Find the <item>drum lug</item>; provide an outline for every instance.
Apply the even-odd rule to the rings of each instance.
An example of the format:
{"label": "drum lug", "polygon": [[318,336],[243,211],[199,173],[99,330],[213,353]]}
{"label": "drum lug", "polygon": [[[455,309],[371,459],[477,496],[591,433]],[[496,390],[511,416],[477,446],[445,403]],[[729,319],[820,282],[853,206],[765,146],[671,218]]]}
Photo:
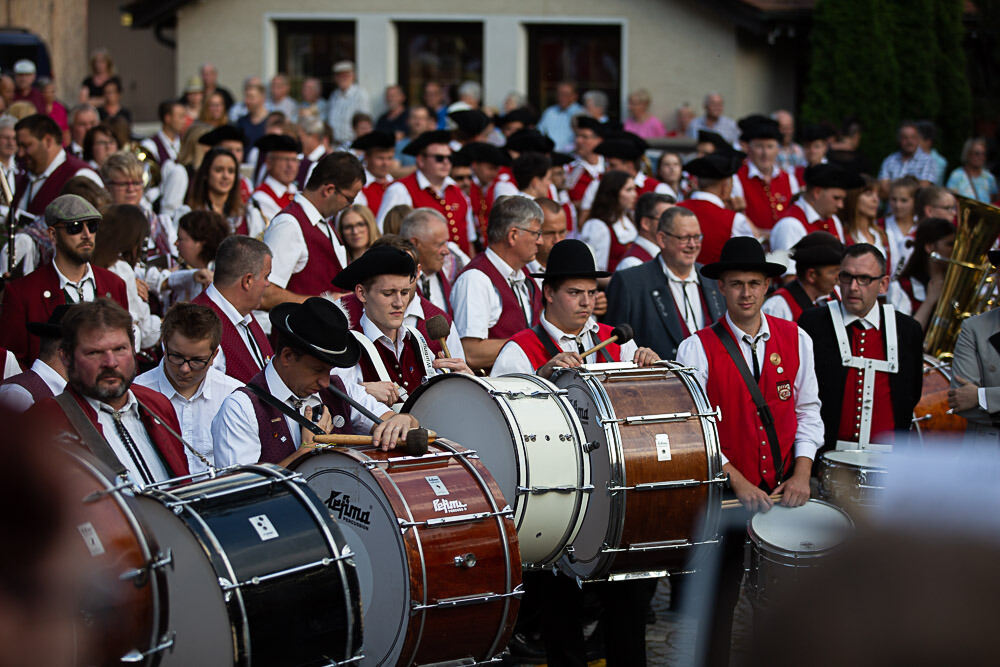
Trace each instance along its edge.
{"label": "drum lug", "polygon": [[120,661],[124,663],[138,663],[142,662],[148,657],[172,648],[175,642],[175,633],[172,632],[161,638],[160,643],[156,646],[144,652],[134,649],[121,657]]}
{"label": "drum lug", "polygon": [[585,454],[589,454],[590,452],[594,451],[599,448],[600,444],[597,440],[593,440],[593,441],[582,443],[581,448]]}
{"label": "drum lug", "polygon": [[470,569],[476,566],[477,562],[475,554],[471,552],[461,555],[455,556],[453,560],[456,567]]}
{"label": "drum lug", "polygon": [[140,488],[126,478],[123,478],[118,485],[90,493],[82,499],[83,503],[88,504],[99,500],[106,496],[123,491],[130,490],[134,493],[138,492]]}
{"label": "drum lug", "polygon": [[172,564],[172,552],[169,547],[165,554],[159,553],[154,561],[150,562],[146,566],[126,571],[119,576],[120,580],[125,581],[132,580],[133,584],[138,588],[145,586],[148,581],[148,575],[150,571],[162,568],[169,564]]}
{"label": "drum lug", "polygon": [[421,526],[432,527],[460,523],[481,521],[493,517],[513,517],[513,512],[508,505],[502,510],[495,512],[486,512],[465,514],[447,517],[432,518],[422,521],[406,521],[402,519],[398,519],[399,525],[404,531],[408,528],[412,527]]}
{"label": "drum lug", "polygon": [[582,492],[589,493],[594,490],[593,485],[574,486],[572,485],[563,485],[565,486],[535,487],[528,487],[518,486],[515,492],[519,495],[524,495],[528,494],[533,495],[551,492],[562,493]]}
{"label": "drum lug", "polygon": [[515,400],[527,398],[540,398],[544,399],[554,395],[559,396],[564,396],[568,394],[568,390],[562,389],[551,391],[516,392],[491,389],[489,392],[491,396],[507,398],[509,400]]}
{"label": "drum lug", "polygon": [[414,602],[411,603],[411,615],[427,609],[444,608],[454,608],[478,604],[488,603],[509,598],[520,598],[523,594],[523,584],[518,584],[511,592],[498,594],[491,592],[481,594],[442,599],[430,604],[421,604]]}

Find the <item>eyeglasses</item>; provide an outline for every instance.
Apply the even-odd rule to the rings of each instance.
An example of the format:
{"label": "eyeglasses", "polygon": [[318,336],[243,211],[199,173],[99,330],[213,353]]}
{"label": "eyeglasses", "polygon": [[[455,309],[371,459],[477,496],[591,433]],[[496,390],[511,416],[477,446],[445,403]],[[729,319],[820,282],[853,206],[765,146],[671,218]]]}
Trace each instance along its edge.
{"label": "eyeglasses", "polygon": [[664,232],[667,236],[678,240],[680,243],[685,245],[691,243],[701,243],[704,237],[704,234],[694,234],[681,236],[666,232]]}
{"label": "eyeglasses", "polygon": [[97,147],[97,146],[104,147],[108,147],[116,145],[116,142],[112,140],[94,140],[94,146]]}
{"label": "eyeglasses", "polygon": [[166,352],[165,357],[170,364],[179,367],[186,363],[192,371],[200,371],[207,367],[211,360],[210,358],[189,358],[179,354],[170,352]]}
{"label": "eyeglasses", "polygon": [[142,188],[142,181],[110,181],[109,185],[122,188]]}
{"label": "eyeglasses", "polygon": [[862,274],[852,274],[842,270],[838,275],[838,280],[841,285],[848,286],[853,282],[856,281],[860,287],[867,287],[874,281],[880,280],[885,275],[873,276]]}
{"label": "eyeglasses", "polygon": [[534,236],[536,240],[541,238],[542,232],[540,228],[537,230],[515,226],[514,229],[518,231],[523,231]]}
{"label": "eyeglasses", "polygon": [[96,234],[100,221],[91,219],[93,220],[81,221],[75,221],[54,225],[54,227],[63,229],[68,235],[76,235],[82,233],[85,224],[90,234]]}
{"label": "eyeglasses", "polygon": [[353,204],[357,196],[357,194],[350,196],[338,188],[335,188],[335,191],[339,194],[344,197],[348,204],[349,205]]}
{"label": "eyeglasses", "polygon": [[446,154],[425,154],[425,157],[433,160],[439,163],[450,162],[451,160],[451,156]]}

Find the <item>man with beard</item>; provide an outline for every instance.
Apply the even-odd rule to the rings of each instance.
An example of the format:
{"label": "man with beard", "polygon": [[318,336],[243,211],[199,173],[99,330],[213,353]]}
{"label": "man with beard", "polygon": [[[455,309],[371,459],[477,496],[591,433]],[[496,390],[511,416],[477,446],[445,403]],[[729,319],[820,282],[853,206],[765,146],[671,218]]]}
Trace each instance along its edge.
{"label": "man with beard", "polygon": [[61,395],[38,402],[27,414],[32,423],[43,425],[55,435],[61,432],[74,434],[100,460],[118,475],[140,485],[146,485],[189,474],[184,445],[176,435],[180,429],[173,407],[164,396],[153,390],[133,384],[137,372],[131,316],[125,309],[108,299],[100,298],[93,302],[77,304],[69,309],[61,321],[63,337],[60,347],[60,357],[68,372],[68,386]]}
{"label": "man with beard", "polygon": [[22,366],[27,368],[38,355],[39,340],[28,335],[27,323],[48,321],[54,309],[61,304],[91,301],[98,297],[107,297],[127,308],[126,286],[122,279],[107,270],[90,264],[101,214],[86,200],[76,195],[62,195],[54,200],[45,210],[48,240],[55,250],[53,259],[30,274],[7,285],[0,315],[0,344],[15,353]]}

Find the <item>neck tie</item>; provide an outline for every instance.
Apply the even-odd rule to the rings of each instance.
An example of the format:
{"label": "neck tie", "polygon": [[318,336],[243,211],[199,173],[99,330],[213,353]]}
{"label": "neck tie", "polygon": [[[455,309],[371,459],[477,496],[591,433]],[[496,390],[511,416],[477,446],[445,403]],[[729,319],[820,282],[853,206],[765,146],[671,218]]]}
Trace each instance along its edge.
{"label": "neck tie", "polygon": [[683,307],[682,314],[686,324],[690,333],[692,333],[699,329],[696,315],[687,288],[689,284],[696,284],[695,280],[679,280],[671,278],[672,282],[679,283],[683,297]]}
{"label": "neck tie", "polygon": [[144,485],[152,484],[155,480],[137,446],[125,426],[122,419],[125,410],[117,411],[101,407],[111,414],[119,438],[133,460]]}
{"label": "neck tie", "polygon": [[427,299],[431,299],[431,292],[430,281],[428,276],[424,275],[425,276],[421,276],[421,285],[422,295]]}
{"label": "neck tie", "polygon": [[73,301],[72,296],[73,293],[69,292],[69,288],[73,288],[76,296],[74,303],[81,303],[85,301],[84,292],[84,287],[88,279],[84,279],[77,283],[67,282],[65,290],[67,297],[67,301]]}
{"label": "neck tie", "polygon": [[263,357],[254,337],[253,332],[250,328],[249,323],[245,321],[239,323],[244,328],[247,338],[248,344],[255,361],[259,368],[263,368],[265,364]]}
{"label": "neck tie", "polygon": [[525,302],[523,298],[522,299],[525,285],[523,278],[519,279],[512,278],[508,281],[517,301],[525,316],[526,321],[530,324],[531,319],[530,310],[525,307]]}
{"label": "neck tie", "polygon": [[760,377],[760,369],[757,354],[757,344],[759,339],[755,339],[751,340],[749,336],[744,335],[742,340],[751,346],[752,368],[754,377],[759,383]]}

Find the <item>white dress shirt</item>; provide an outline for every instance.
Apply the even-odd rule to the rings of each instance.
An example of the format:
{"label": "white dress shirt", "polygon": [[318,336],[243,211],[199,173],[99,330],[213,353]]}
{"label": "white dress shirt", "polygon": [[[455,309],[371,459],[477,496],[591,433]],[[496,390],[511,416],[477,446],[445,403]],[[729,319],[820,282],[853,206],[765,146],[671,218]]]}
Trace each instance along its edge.
{"label": "white dress shirt", "polygon": [[109,267],[110,271],[121,278],[125,284],[129,309],[133,322],[133,329],[135,333],[135,344],[137,351],[154,346],[159,341],[161,320],[159,316],[151,314],[148,303],[139,298],[134,269],[123,260],[119,259]]}
{"label": "white dress shirt", "polygon": [[887,267],[887,272],[891,276],[905,265],[913,251],[916,223],[912,226],[909,232],[904,234],[901,230],[894,216],[890,215],[885,220],[885,230],[888,237],[893,266]]}
{"label": "white dress shirt", "polygon": [[92,268],[89,262],[86,265],[86,270],[83,276],[79,281],[75,282],[70,281],[59,269],[53,259],[53,265],[59,281],[59,288],[66,296],[66,303],[71,304],[80,303],[80,289],[82,286],[83,302],[91,302],[95,300],[96,288],[96,284]]}
{"label": "white dress shirt", "polygon": [[[405,184],[399,181],[395,181],[386,188],[376,217],[378,232],[383,233],[383,222],[389,210],[398,205],[413,206],[413,200]],[[417,184],[421,191],[431,188],[436,192],[438,197],[443,198],[445,190],[450,186],[457,186],[456,182],[449,176],[445,178],[440,188],[435,188],[421,171],[417,170],[416,174]],[[476,226],[471,205],[466,207],[467,238],[471,240],[476,238]]]}
{"label": "white dress shirt", "polygon": [[[122,423],[133,441],[146,468],[152,475],[152,482],[160,482],[173,477],[150,438],[140,417],[138,404],[133,393],[129,390],[127,394],[127,403],[121,410]],[[140,466],[120,437],[109,405],[89,397],[84,398],[97,413],[99,425],[104,437],[119,460],[125,467],[132,482],[141,486],[145,485],[144,477],[140,470]]]}
{"label": "white dress shirt", "polygon": [[[595,319],[590,316],[578,335],[569,334],[559,329],[547,320],[543,311],[540,321],[543,328],[563,352],[580,352],[581,345],[584,351],[600,343],[598,335],[599,327]],[[491,371],[491,376],[496,377],[512,373],[532,374],[536,372],[524,350],[514,342],[508,341],[501,349]],[[633,339],[621,345],[620,360],[624,362],[632,361],[638,346]],[[604,358],[599,351],[588,356],[584,361],[589,364],[605,362]]]}
{"label": "white dress shirt", "polygon": [[[15,384],[0,384],[0,405],[15,412],[22,413],[29,409],[34,404],[35,399],[27,389]],[[64,391],[66,383],[65,379],[49,365],[40,359],[36,359],[29,369],[39,375],[54,395],[59,395]],[[13,355],[8,351],[8,369]]]}
{"label": "white dress shirt", "polygon": [[[48,177],[60,166],[66,161],[66,150],[61,148],[59,152],[42,174],[38,175],[29,173],[29,179],[25,194],[20,200],[18,205],[17,210],[27,212],[28,206],[43,186]],[[95,171],[89,168],[81,168],[74,173],[74,176],[83,176],[89,179],[103,189],[104,183]]]}
{"label": "white dress shirt", "polygon": [[[588,211],[592,208],[600,182],[600,178],[596,177],[586,188],[580,202],[580,210]],[[659,182],[654,189],[654,192],[670,196],[679,201],[680,197],[667,183]],[[633,179],[637,189],[641,188],[645,183],[648,177],[643,173],[639,171]]]}
{"label": "white dress shirt", "polygon": [[[462,338],[488,339],[490,330],[499,320],[503,311],[502,295],[484,272],[477,270],[470,270],[462,273],[456,280],[451,293],[455,327]],[[512,288],[518,296],[527,321],[531,321],[531,300],[529,288],[525,281],[529,279],[522,271],[514,269],[489,247],[484,253],[500,274],[514,284]]]}
{"label": "white dress shirt", "polygon": [[598,160],[596,164],[592,164],[578,156],[568,167],[568,172],[566,180],[566,187],[569,191],[574,188],[582,177],[585,172],[594,180],[598,180],[605,171],[605,160],[603,156],[597,156]]}
{"label": "white dress shirt", "polygon": [[[778,177],[783,173],[787,173],[790,185],[791,194],[793,195],[799,192],[800,188],[797,180],[794,174],[785,172],[776,164],[772,167],[771,174],[771,178],[774,179]],[[744,193],[743,186],[738,174],[734,174],[732,178],[733,186],[731,197],[736,198],[744,198]],[[764,174],[753,162],[748,160],[747,162],[748,170],[748,178],[759,177],[763,179]]]}
{"label": "white dress shirt", "polygon": [[[281,212],[282,206],[264,190],[256,190],[251,196],[258,206],[261,214],[266,222],[273,220],[276,215]],[[269,174],[264,180],[263,184],[269,186],[276,196],[280,198],[289,192],[293,194],[297,192],[297,187],[294,181],[287,185],[283,185],[271,176]]]}
{"label": "white dress shirt", "polygon": [[775,294],[766,299],[762,307],[762,312],[768,315],[790,321],[794,321],[794,317],[791,309],[786,300],[783,296]]}
{"label": "white dress shirt", "polygon": [[[413,298],[404,313],[404,325],[416,328],[419,321],[427,319],[421,302],[419,298]],[[454,322],[452,322],[449,329],[449,333],[446,339],[448,350],[452,358],[456,358],[465,359],[464,350]]]}
{"label": "white dress shirt", "polygon": [[[308,249],[297,219],[287,212],[274,217],[264,234],[263,241],[272,250],[272,269],[268,281],[284,289],[293,274],[301,272],[307,265],[309,258]],[[299,203],[311,223],[329,238],[342,267],[348,264],[346,250],[337,237],[332,227],[310,201],[301,193],[295,195],[294,201]]]}
{"label": "white dress shirt", "polygon": [[6,355],[3,361],[3,379],[19,374],[21,371],[20,367],[13,352],[7,350]]}
{"label": "white dress shirt", "polygon": [[[168,138],[161,128],[154,136],[159,138],[166,149],[168,161],[176,161],[181,144],[180,135],[174,139]],[[153,137],[145,138],[141,143],[142,147],[159,161],[159,152],[158,147]]]}
{"label": "white dress shirt", "polygon": [[[824,427],[820,414],[821,404],[818,393],[818,383],[815,372],[812,339],[802,329],[798,329],[798,345],[799,365],[793,386],[797,427],[794,443],[794,455],[814,459],[817,451],[824,441]],[[700,337],[695,334],[682,341],[677,351],[677,362],[690,368],[703,387],[707,387],[711,379],[708,375],[708,360]],[[727,312],[725,317],[727,323],[737,337],[739,347],[749,368],[754,368],[751,356],[751,345],[742,338],[750,336],[735,325]],[[767,318],[762,316],[760,329],[752,341],[766,342],[770,336]],[[765,345],[757,343],[757,353],[759,368],[764,369]],[[721,454],[723,464],[728,463],[728,458]]]}
{"label": "white dress shirt", "polygon": [[[224,400],[212,423],[211,429],[216,465],[220,467],[257,463],[260,458],[261,444],[257,418],[250,397],[241,391],[235,391]],[[347,395],[380,417],[391,409],[378,402],[359,385],[343,377],[348,369],[334,369],[334,374],[343,378]],[[271,395],[293,407],[292,398],[297,398],[281,379],[271,362],[265,367],[265,379]],[[368,434],[374,426],[373,422],[352,407],[351,412],[352,429],[355,433]],[[301,445],[301,426],[288,416],[283,416],[296,449]],[[318,394],[312,394],[304,399],[302,409],[322,405]]]}
{"label": "white dress shirt", "polygon": [[[633,242],[646,251],[654,258],[658,256],[661,249],[657,244],[638,234]],[[625,256],[618,264],[614,270],[617,271],[638,266],[644,263],[640,258],[633,256]]]}
{"label": "white dress shirt", "polygon": [[597,271],[607,271],[609,261],[611,245],[611,234],[613,230],[618,243],[626,245],[634,241],[638,233],[635,225],[627,216],[623,216],[618,221],[614,222],[610,229],[604,221],[594,218],[589,218],[584,224],[580,233],[580,240],[584,241],[590,248],[595,257]]}
{"label": "white dress shirt", "polygon": [[[741,212],[736,212],[734,216],[731,233],[731,237],[736,237],[745,236],[754,237],[754,232],[752,226],[748,218]],[[691,194],[689,199],[710,202],[721,208],[727,208],[722,199],[713,193],[702,191],[696,191]]]}
{"label": "white dress shirt", "polygon": [[[771,230],[770,243],[772,251],[783,250],[789,250],[800,240],[807,235],[806,227],[796,218],[789,215],[780,219]],[[795,203],[804,211],[808,223],[814,223],[822,218],[804,197],[800,197]],[[838,217],[832,216],[837,236],[842,243],[846,240],[842,224]],[[789,258],[785,275],[795,275],[795,262]]]}
{"label": "white dress shirt", "polygon": [[[223,314],[233,325],[250,354],[251,358],[257,359],[249,339],[250,333],[248,328],[253,320],[253,314],[241,315],[235,308],[218,290],[213,283],[208,286],[205,290],[206,297],[219,307]],[[223,373],[227,371],[224,351],[221,345],[213,363],[213,367]]]}
{"label": "white dress shirt", "polygon": [[699,276],[694,266],[686,278],[682,278],[674,273],[666,264],[661,255],[659,261],[666,277],[673,298],[689,332],[698,331],[706,325],[702,304],[702,297]]}

